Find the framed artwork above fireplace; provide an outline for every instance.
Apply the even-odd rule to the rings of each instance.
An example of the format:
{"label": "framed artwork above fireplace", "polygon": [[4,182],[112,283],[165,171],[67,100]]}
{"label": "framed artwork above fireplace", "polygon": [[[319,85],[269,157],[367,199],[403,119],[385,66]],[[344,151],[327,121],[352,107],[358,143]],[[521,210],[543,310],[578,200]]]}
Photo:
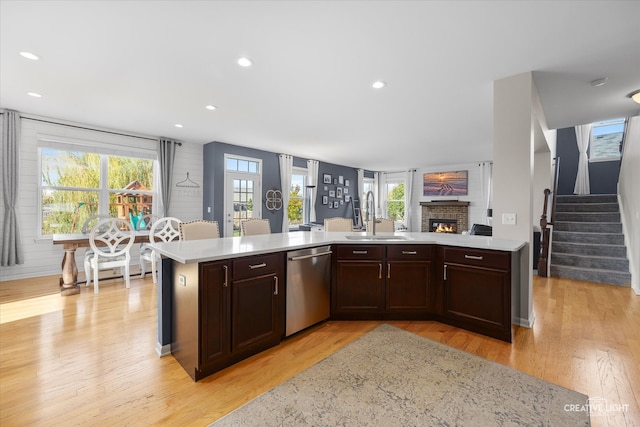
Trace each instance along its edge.
{"label": "framed artwork above fireplace", "polygon": [[459,196],[468,194],[468,170],[462,171],[455,171],[431,173],[427,173],[423,174],[423,192],[424,196]]}

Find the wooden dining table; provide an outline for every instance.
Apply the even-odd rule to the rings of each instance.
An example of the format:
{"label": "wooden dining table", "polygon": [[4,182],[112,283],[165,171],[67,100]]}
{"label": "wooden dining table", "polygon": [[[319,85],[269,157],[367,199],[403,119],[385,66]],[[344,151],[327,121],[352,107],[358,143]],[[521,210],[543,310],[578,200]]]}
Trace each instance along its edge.
{"label": "wooden dining table", "polygon": [[[59,282],[61,295],[66,296],[72,295],[80,293],[80,287],[77,280],[78,272],[75,256],[76,250],[81,247],[90,247],[89,238],[89,233],[70,233],[66,234],[54,234],[52,240],[54,245],[63,245],[64,252],[61,269],[62,270]],[[134,243],[143,243],[149,241],[149,230],[139,230],[135,232]]]}

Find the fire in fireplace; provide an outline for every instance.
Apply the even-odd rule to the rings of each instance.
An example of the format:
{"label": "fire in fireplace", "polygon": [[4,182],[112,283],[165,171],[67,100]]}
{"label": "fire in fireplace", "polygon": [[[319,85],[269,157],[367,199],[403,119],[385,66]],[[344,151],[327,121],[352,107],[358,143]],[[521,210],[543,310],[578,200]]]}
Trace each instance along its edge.
{"label": "fire in fireplace", "polygon": [[450,233],[457,234],[457,220],[453,219],[429,219],[429,229],[431,232]]}

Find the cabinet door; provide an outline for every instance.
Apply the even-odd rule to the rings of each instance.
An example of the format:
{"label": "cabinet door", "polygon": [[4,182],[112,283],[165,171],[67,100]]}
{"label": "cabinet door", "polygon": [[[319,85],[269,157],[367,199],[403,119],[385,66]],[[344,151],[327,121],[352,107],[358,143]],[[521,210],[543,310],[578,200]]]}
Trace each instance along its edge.
{"label": "cabinet door", "polygon": [[279,343],[282,332],[278,304],[278,300],[281,292],[279,280],[277,274],[268,274],[240,280],[234,280],[232,286],[232,352],[237,353],[250,353],[256,350],[260,350]]}
{"label": "cabinet door", "polygon": [[199,300],[200,308],[200,365],[209,365],[215,363],[229,355],[230,349],[230,339],[229,328],[230,322],[229,299],[230,295],[229,288],[230,273],[228,264],[221,262],[203,263],[201,270],[200,296]]}
{"label": "cabinet door", "polygon": [[333,304],[332,310],[334,314],[363,313],[381,313],[384,309],[384,291],[383,266],[382,261],[342,261],[338,260],[336,264],[336,282],[334,287]]}
{"label": "cabinet door", "polygon": [[405,312],[418,313],[427,313],[428,309],[428,295],[430,283],[431,267],[431,262],[392,261],[388,261],[386,275],[386,311],[390,313],[401,313]]}
{"label": "cabinet door", "polygon": [[491,268],[484,268],[458,264],[444,263],[444,307],[445,315],[456,325],[504,340],[511,341],[510,296],[510,279],[508,271]]}

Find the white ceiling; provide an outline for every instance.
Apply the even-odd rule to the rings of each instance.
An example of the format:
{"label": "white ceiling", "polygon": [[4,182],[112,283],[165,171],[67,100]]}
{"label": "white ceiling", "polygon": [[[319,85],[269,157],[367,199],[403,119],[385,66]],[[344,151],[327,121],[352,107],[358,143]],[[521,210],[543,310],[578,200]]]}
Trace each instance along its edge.
{"label": "white ceiling", "polygon": [[[67,1],[0,1],[0,107],[38,115],[147,135],[164,136],[197,143],[223,142],[372,170],[399,170],[404,168],[478,161],[492,159],[492,81],[532,71],[551,129],[638,114],[638,106],[625,96],[640,87],[640,1],[588,1],[388,1],[232,1]],[[237,67],[236,58],[247,55],[256,63],[250,68]],[[29,61],[18,54],[25,50],[40,55],[40,61]],[[589,81],[608,76],[608,85],[592,88]],[[371,83],[379,79],[389,83],[383,90],[372,90]],[[30,90],[44,95],[38,99],[26,95]],[[214,111],[205,110],[207,103],[219,107]]]}

